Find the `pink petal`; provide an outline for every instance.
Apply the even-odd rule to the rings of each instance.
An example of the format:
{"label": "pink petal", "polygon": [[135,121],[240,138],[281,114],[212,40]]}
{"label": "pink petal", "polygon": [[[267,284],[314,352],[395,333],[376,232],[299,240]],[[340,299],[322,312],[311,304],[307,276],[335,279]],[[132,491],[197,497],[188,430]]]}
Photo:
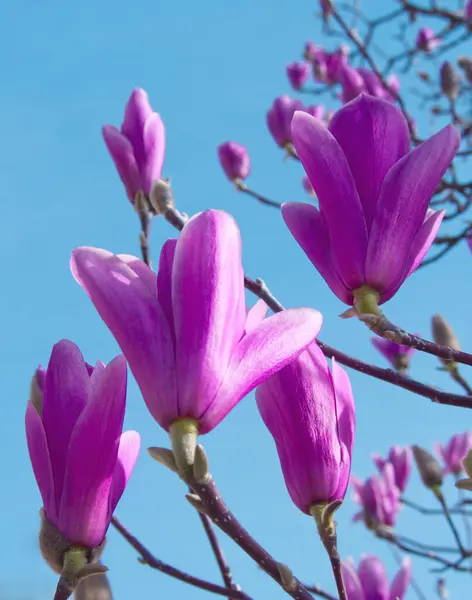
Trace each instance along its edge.
{"label": "pink petal", "polygon": [[321,211],[325,219],[331,242],[331,259],[346,286],[351,289],[356,289],[364,283],[364,268],[367,243],[367,231],[362,207],[347,160],[339,144],[329,131],[314,118],[304,112],[296,111],[292,121],[292,131],[293,143],[318,198]]}
{"label": "pink petal", "polygon": [[201,420],[201,433],[206,433],[215,427],[243,397],[268,377],[278,371],[295,358],[315,339],[320,330],[322,322],[322,315],[317,311],[310,309],[290,309],[269,317],[242,339],[234,350],[224,381],[213,402]]}
{"label": "pink petal", "polygon": [[128,139],[124,136],[114,127],[110,125],[105,125],[102,129],[102,134],[110,154],[114,162],[119,175],[126,189],[129,200],[133,203],[137,192],[142,188],[141,179],[133,148]]}
{"label": "pink petal", "polygon": [[246,334],[254,329],[263,321],[266,316],[268,311],[268,307],[266,303],[262,300],[258,300],[252,308],[248,312],[246,316],[245,330]]}
{"label": "pink petal", "polygon": [[157,298],[170,329],[174,346],[175,344],[175,334],[174,319],[172,299],[172,276],[175,251],[177,243],[177,239],[168,239],[162,247],[160,256],[157,279]]}
{"label": "pink petal", "polygon": [[361,93],[360,96],[336,112],[329,125],[329,129],[343,150],[354,178],[364,212],[367,228],[370,229],[374,215],[379,192],[384,178],[391,167],[403,156],[408,152],[410,141],[408,125],[401,111],[391,103]]}
{"label": "pink petal", "polygon": [[136,88],[132,93],[125,110],[125,115],[121,130],[122,134],[131,142],[140,174],[144,172],[146,161],[146,145],[144,135],[145,124],[153,112],[149,102],[147,93],[142,89]]}
{"label": "pink petal", "polygon": [[460,143],[460,134],[453,126],[449,125],[407,154],[392,167],[386,176],[380,192],[377,208],[370,235],[366,261],[366,283],[381,293],[385,293],[400,281],[411,264],[408,259],[413,242],[423,223],[429,202],[441,179],[455,154]]}
{"label": "pink petal", "polygon": [[216,395],[225,375],[232,352],[244,333],[245,313],[244,278],[241,261],[241,239],[238,227],[233,218],[223,211],[208,210],[193,217],[186,223],[177,243],[174,260],[172,284],[172,300],[174,316],[176,341],[176,375],[178,390],[179,416],[199,419]]}
{"label": "pink petal", "polygon": [[366,599],[376,599],[381,600],[388,598],[389,592],[389,585],[385,568],[382,562],[375,555],[367,554],[362,557],[357,570],[358,574],[364,593]]}
{"label": "pink petal", "polygon": [[153,297],[156,293],[157,278],[155,273],[140,259],[132,255],[122,254],[117,255],[117,257],[136,273],[141,283],[146,286],[150,293]]}
{"label": "pink petal", "polygon": [[144,128],[143,137],[145,157],[145,161],[141,172],[144,190],[148,195],[155,181],[161,178],[165,152],[165,132],[164,125],[158,113],[154,113],[147,118]]}
{"label": "pink petal", "polygon": [[404,557],[401,568],[396,575],[391,585],[390,590],[389,600],[403,600],[411,580],[412,572],[412,568],[411,561],[409,557]]}
{"label": "pink petal", "polygon": [[71,262],[71,269],[75,278],[88,294],[100,315],[116,339],[128,362],[150,412],[162,427],[167,428],[172,420],[178,415],[174,359],[174,348],[169,328],[156,296],[156,289],[153,294],[149,288],[149,278],[138,276],[137,272],[114,255],[104,250],[84,247],[74,250]]}
{"label": "pink petal", "polygon": [[316,207],[305,203],[291,202],[282,204],[282,216],[288,228],[302,249],[336,296],[347,304],[352,304],[352,295],[337,273],[331,261],[331,252],[329,234],[325,220]]}
{"label": "pink petal", "polygon": [[71,543],[81,543],[88,547],[94,548],[102,542],[109,524],[109,513],[110,491],[117,461],[118,443],[122,430],[125,409],[127,374],[126,363],[123,356],[117,356],[106,368],[72,434],[67,456],[67,464],[64,488],[59,511],[59,529]]}
{"label": "pink petal", "polygon": [[43,415],[42,419],[45,433],[47,439],[55,486],[56,502],[56,507],[59,507],[61,497],[66,466],[67,453],[71,435],[77,421],[88,401],[90,390],[90,380],[82,354],[76,345],[67,340],[62,340],[54,345],[47,369],[43,399]]}
{"label": "pink petal", "polygon": [[25,418],[26,432],[28,450],[34,473],[43,502],[45,511],[48,518],[55,522],[57,518],[57,513],[56,509],[54,483],[50,458],[47,441],[41,418],[31,402],[28,402]]}
{"label": "pink petal", "polygon": [[361,584],[358,576],[356,571],[354,567],[351,563],[347,561],[343,561],[341,565],[342,577],[345,587],[348,599],[351,600],[365,600],[365,598]]}
{"label": "pink petal", "polygon": [[125,489],[135,465],[139,454],[141,439],[139,434],[135,431],[126,431],[120,436],[117,461],[113,477],[110,498],[109,513],[108,517],[110,520]]}

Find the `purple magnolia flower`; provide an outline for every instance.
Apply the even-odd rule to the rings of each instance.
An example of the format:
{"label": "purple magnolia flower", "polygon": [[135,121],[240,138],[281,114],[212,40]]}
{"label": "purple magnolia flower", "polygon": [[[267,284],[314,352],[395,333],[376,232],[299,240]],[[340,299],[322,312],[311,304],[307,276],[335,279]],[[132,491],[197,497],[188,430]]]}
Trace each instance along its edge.
{"label": "purple magnolia flower", "polygon": [[307,107],[303,110],[308,114],[321,121],[322,121],[325,112],[325,108],[324,105],[312,105],[308,107]]}
{"label": "purple magnolia flower", "polygon": [[341,81],[342,91],[341,98],[344,103],[347,103],[356,98],[362,93],[366,91],[365,82],[361,75],[359,74],[358,70],[348,65],[347,65],[342,68],[341,75]]}
{"label": "purple magnolia flower", "polygon": [[102,129],[103,137],[121,179],[126,189],[129,200],[134,203],[137,192],[143,192],[148,196],[155,181],[161,178],[163,164],[165,152],[165,134],[164,125],[159,115],[151,109],[146,91],[138,88],[134,90],[126,107],[124,120],[120,130],[111,125],[105,125]]}
{"label": "purple magnolia flower", "polygon": [[322,12],[323,18],[326,20],[328,18],[332,11],[332,0],[319,0],[320,8]]}
{"label": "purple magnolia flower", "polygon": [[288,78],[292,86],[296,90],[300,90],[308,78],[310,73],[310,64],[306,62],[293,62],[287,65],[286,70]]}
{"label": "purple magnolia flower", "polygon": [[386,465],[387,464],[391,464],[393,468],[394,480],[395,484],[401,493],[405,491],[411,472],[413,458],[411,448],[407,446],[403,448],[395,445],[390,450],[386,459],[375,453],[372,454],[372,458],[378,469],[382,473]]}
{"label": "purple magnolia flower", "polygon": [[411,578],[411,561],[409,557],[405,557],[402,562],[400,569],[395,576],[390,586],[384,564],[375,556],[370,554],[366,554],[362,556],[356,572],[355,563],[350,559],[342,562],[342,575],[348,600],[403,600],[409,585]]}
{"label": "purple magnolia flower", "polygon": [[465,18],[467,21],[472,22],[472,0],[467,0],[465,4],[464,10],[464,14]]}
{"label": "purple magnolia flower", "polygon": [[251,169],[250,158],[246,147],[235,142],[229,141],[220,145],[217,150],[220,163],[226,175],[230,181],[243,180],[247,178]]}
{"label": "purple magnolia flower", "polygon": [[54,346],[44,380],[42,407],[42,416],[30,401],[26,413],[26,431],[29,453],[35,476],[43,501],[46,517],[70,543],[92,548],[99,546],[104,538],[115,508],[127,484],[139,453],[140,437],[136,431],[122,432],[126,398],[127,369],[124,357],[118,356],[106,366],[99,362],[91,375],[77,346],[68,340],[62,340]]}
{"label": "purple magnolia flower", "polygon": [[355,477],[351,477],[351,483],[354,489],[354,499],[362,506],[362,511],[355,516],[354,520],[364,520],[369,527],[375,528],[380,525],[391,527],[395,525],[397,516],[400,509],[400,492],[395,483],[395,476],[393,467],[391,463],[386,463],[379,475],[375,474],[370,477],[363,482]]}
{"label": "purple magnolia flower", "polygon": [[388,301],[420,263],[431,245],[445,213],[427,210],[431,198],[460,144],[460,134],[451,124],[409,152],[410,139],[407,122],[400,110],[391,103],[362,94],[359,98],[340,109],[333,118],[327,128],[306,113],[297,111],[292,122],[293,143],[319,200],[320,210],[310,204],[287,203],[282,206],[282,215],[291,232],[332,290],[344,303],[352,305],[366,290],[377,296],[379,304]]}
{"label": "purple magnolia flower", "polygon": [[282,149],[292,142],[291,123],[295,111],[304,110],[304,107],[301,101],[293,99],[286,95],[282,95],[276,99],[267,114],[267,124],[270,132],[276,142]]}
{"label": "purple magnolia flower", "polygon": [[407,372],[409,367],[411,357],[414,353],[416,349],[397,344],[389,340],[377,336],[371,339],[373,345],[394,367],[398,371],[403,374]]}
{"label": "purple magnolia flower", "polygon": [[204,434],[213,429],[241,399],[260,383],[292,360],[316,338],[323,318],[319,312],[309,309],[300,309],[284,311],[265,320],[258,305],[246,315],[244,276],[241,261],[241,239],[239,230],[233,218],[223,211],[208,210],[191,218],[186,224],[178,240],[167,240],[162,249],[157,277],[142,261],[130,256],[116,256],[104,250],[83,247],[74,251],[71,265],[74,276],[87,293],[123,351],[149,410],[158,423],[167,431],[175,419],[190,418],[199,421],[199,433]]}
{"label": "purple magnolia flower", "polygon": [[310,348],[282,370],[268,379],[257,388],[256,399],[259,411],[265,424],[274,438],[287,488],[292,500],[301,511],[310,514],[310,505],[337,500],[343,500],[348,486],[355,429],[355,415],[354,402],[349,377],[333,358],[331,373],[326,359],[317,345],[313,343]]}
{"label": "purple magnolia flower", "polygon": [[444,473],[451,473],[455,475],[460,474],[463,470],[462,462],[468,453],[472,448],[472,432],[469,431],[461,434],[457,434],[452,436],[445,446],[443,446],[436,442],[435,446],[436,454],[441,458],[444,463]]}
{"label": "purple magnolia flower", "polygon": [[307,41],[305,44],[304,49],[303,56],[307,61],[311,63],[315,58],[320,48],[315,45],[312,41]]}
{"label": "purple magnolia flower", "polygon": [[326,55],[326,76],[328,83],[334,84],[342,82],[344,68],[348,67],[348,56],[349,52],[344,49],[346,48],[342,47],[339,50],[333,53]]}
{"label": "purple magnolia flower", "polygon": [[466,241],[470,251],[472,252],[472,237],[468,237]]}
{"label": "purple magnolia flower", "polygon": [[436,48],[440,41],[436,36],[434,32],[431,28],[427,27],[422,27],[418,32],[416,40],[416,45],[417,49],[429,53]]}

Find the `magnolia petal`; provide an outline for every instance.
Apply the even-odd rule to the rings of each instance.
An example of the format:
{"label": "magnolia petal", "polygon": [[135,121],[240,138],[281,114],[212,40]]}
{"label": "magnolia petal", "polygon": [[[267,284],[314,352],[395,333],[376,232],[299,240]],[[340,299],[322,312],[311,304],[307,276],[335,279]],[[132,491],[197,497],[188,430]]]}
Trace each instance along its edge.
{"label": "magnolia petal", "polygon": [[389,595],[389,584],[385,568],[381,560],[372,554],[366,554],[361,559],[358,566],[357,572],[364,592],[365,598],[379,599],[386,599]]}
{"label": "magnolia petal", "polygon": [[282,204],[282,216],[288,228],[302,249],[336,296],[347,304],[352,304],[352,295],[337,273],[331,261],[331,252],[329,234],[324,218],[315,206],[304,203],[292,202]]}
{"label": "magnolia petal", "polygon": [[400,569],[393,580],[391,585],[390,590],[389,600],[403,600],[411,580],[412,574],[412,568],[411,561],[409,557],[404,557],[402,564]]}
{"label": "magnolia petal", "polygon": [[155,181],[161,178],[165,152],[165,129],[161,118],[157,113],[153,113],[147,118],[144,128],[143,137],[145,157],[145,161],[141,172],[144,190],[148,194],[149,194]]}
{"label": "magnolia petal", "polygon": [[330,132],[314,118],[303,112],[297,110],[292,121],[292,135],[294,145],[319,201],[320,208],[325,220],[331,243],[331,259],[346,286],[351,289],[356,289],[364,283],[364,268],[367,244],[367,230],[363,210],[351,171],[345,156],[339,144]]}
{"label": "magnolia petal", "polygon": [[133,148],[139,171],[143,173],[146,162],[146,152],[144,136],[144,131],[146,122],[153,113],[153,111],[150,105],[147,93],[141,88],[134,89],[126,106],[124,119],[121,129],[122,134],[129,140]]}
{"label": "magnolia petal", "polygon": [[173,341],[175,345],[175,334],[174,319],[172,299],[172,276],[175,251],[178,239],[168,239],[162,247],[159,262],[157,278],[157,298],[170,329]]}
{"label": "magnolia petal", "polygon": [[105,125],[102,129],[103,138],[120,177],[126,189],[129,200],[133,203],[136,193],[142,188],[141,178],[135,157],[133,147],[127,138],[123,135],[113,126],[109,125]]}
{"label": "magnolia petal", "polygon": [[351,561],[346,560],[341,562],[342,577],[346,591],[347,596],[349,600],[366,600],[363,591],[360,581],[354,566]]}
{"label": "magnolia petal", "polygon": [[268,308],[267,304],[262,300],[258,300],[254,305],[247,313],[246,317],[245,330],[246,334],[256,328],[264,319],[267,316]]}
{"label": "magnolia petal", "polygon": [[132,255],[120,254],[116,257],[118,258],[132,269],[138,276],[141,283],[146,286],[150,293],[154,296],[156,293],[156,286],[157,278],[155,273],[140,259]]}
{"label": "magnolia petal", "polygon": [[233,353],[224,381],[213,402],[201,419],[201,433],[206,433],[215,427],[243,397],[263,381],[293,360],[315,339],[320,330],[322,322],[322,315],[318,311],[303,308],[286,310],[271,316],[263,321],[259,326],[242,338]]}
{"label": "magnolia petal", "polygon": [[108,518],[111,519],[117,505],[126,487],[139,455],[141,440],[139,433],[130,430],[123,433],[120,437],[117,460],[112,483],[110,495],[109,512]]}

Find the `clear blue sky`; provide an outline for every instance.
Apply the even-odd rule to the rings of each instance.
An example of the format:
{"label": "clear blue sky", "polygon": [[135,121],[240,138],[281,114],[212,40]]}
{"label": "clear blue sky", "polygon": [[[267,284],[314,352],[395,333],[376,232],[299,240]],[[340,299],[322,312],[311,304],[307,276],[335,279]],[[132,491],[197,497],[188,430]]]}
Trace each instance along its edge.
{"label": "clear blue sky", "polygon": [[[12,600],[51,599],[57,578],[42,562],[37,546],[40,500],[27,455],[24,431],[24,413],[30,378],[38,363],[47,363],[52,344],[64,336],[78,343],[88,361],[109,360],[118,353],[116,343],[69,272],[69,254],[78,245],[95,245],[116,252],[139,253],[137,220],[100,137],[102,123],[120,124],[124,106],[133,87],[143,86],[165,121],[168,142],[164,173],[171,176],[179,208],[189,214],[214,206],[231,212],[239,222],[244,240],[244,267],[250,276],[263,278],[287,306],[313,306],[324,313],[323,340],[347,352],[384,366],[383,360],[371,347],[367,331],[357,322],[338,319],[343,306],[332,294],[291,237],[278,212],[256,204],[233,190],[217,164],[216,145],[231,138],[249,146],[253,164],[250,186],[280,201],[304,200],[301,165],[284,160],[266,130],[265,114],[275,96],[289,91],[284,64],[298,58],[305,40],[324,41],[312,15],[316,2],[302,1],[295,7],[281,0],[200,3],[114,0],[64,2],[57,0],[3,0],[0,7],[0,53],[2,60],[0,115],[1,278],[2,401],[0,405],[2,550],[0,570],[0,597]],[[243,523],[279,560],[290,564],[301,579],[335,591],[313,522],[292,506],[285,490],[272,440],[260,421],[252,394],[212,433],[203,440],[210,457],[212,471],[228,503]],[[163,560],[218,583],[219,576],[196,514],[184,499],[184,486],[143,452],[117,514],[126,526]],[[357,402],[358,424],[353,471],[362,477],[371,474],[370,451],[386,452],[392,443],[429,445],[471,425],[471,412],[445,407],[352,372],[352,382]],[[415,274],[388,305],[388,315],[407,328],[428,335],[431,313],[442,312],[457,330],[464,348],[472,348],[472,336],[469,322],[472,258],[463,245],[440,264]],[[200,600],[205,594],[137,563],[135,552],[112,531],[104,559],[109,568],[116,600],[136,598],[182,598]],[[393,576],[394,562],[388,549],[357,524],[350,523],[355,507],[349,497],[339,514],[340,552],[357,560],[363,551],[379,553]],[[232,542],[220,536],[236,580],[255,598],[282,598],[286,597]],[[165,436],[146,411],[135,384],[130,378],[126,426],[141,431],[144,446],[169,444]],[[403,512],[398,527],[405,534],[439,543],[452,542],[444,525]],[[459,392],[436,367],[436,359],[425,355],[414,357],[412,376],[430,384]],[[174,233],[164,221],[153,222],[152,253],[156,263],[161,243]],[[414,561],[415,574],[430,599],[435,581],[427,575],[428,563]],[[447,581],[454,598],[465,598],[466,580],[450,576]],[[414,114],[424,136],[440,128],[415,109]],[[408,495],[428,503],[415,474]],[[363,1],[365,11],[378,3]]]}

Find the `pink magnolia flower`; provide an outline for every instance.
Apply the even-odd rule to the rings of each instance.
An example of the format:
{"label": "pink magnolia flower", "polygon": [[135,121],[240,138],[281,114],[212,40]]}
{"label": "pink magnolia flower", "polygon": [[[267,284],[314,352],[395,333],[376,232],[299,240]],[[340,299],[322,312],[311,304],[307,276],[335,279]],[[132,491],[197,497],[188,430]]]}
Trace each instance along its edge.
{"label": "pink magnolia flower", "polygon": [[333,359],[331,373],[326,359],[317,345],[313,345],[287,366],[261,384],[256,391],[256,400],[262,419],[274,438],[287,488],[292,500],[301,511],[310,514],[310,505],[337,500],[343,500],[348,486],[355,429],[355,409],[351,386],[347,374]]}
{"label": "pink magnolia flower", "polygon": [[306,62],[293,62],[288,64],[286,68],[287,75],[291,85],[296,90],[300,90],[309,77],[310,71],[310,64]]}
{"label": "pink magnolia flower", "polygon": [[428,211],[431,198],[460,144],[460,135],[456,128],[449,125],[414,149],[409,151],[410,138],[406,120],[400,110],[391,103],[363,94],[338,111],[327,128],[302,111],[297,111],[292,122],[293,143],[319,200],[320,211],[311,204],[287,203],[282,206],[282,216],[292,234],[338,298],[349,305],[355,302],[355,292],[367,288],[378,296],[379,304],[389,300],[421,262],[432,243],[445,212]]}
{"label": "pink magnolia flower", "polygon": [[126,398],[127,369],[124,357],[118,356],[106,366],[98,362],[91,375],[77,346],[68,340],[62,340],[54,346],[44,380],[42,407],[42,415],[29,401],[26,413],[26,431],[29,453],[35,476],[43,501],[46,517],[70,543],[95,548],[103,541],[115,508],[126,486],[138,456],[140,444],[140,435],[133,431],[122,432]]}
{"label": "pink magnolia flower", "polygon": [[400,569],[395,576],[391,584],[389,586],[388,577],[384,565],[376,556],[370,554],[366,554],[361,557],[357,570],[353,560],[349,559],[342,562],[342,575],[348,600],[403,600],[411,580],[411,561],[409,557],[405,557],[402,562]]}
{"label": "pink magnolia flower", "polygon": [[362,93],[366,91],[366,87],[365,82],[358,70],[348,65],[347,65],[342,68],[341,75],[341,81],[342,91],[341,98],[344,103],[347,103],[356,98]]}
{"label": "pink magnolia flower", "polygon": [[434,32],[431,28],[427,27],[423,27],[419,29],[416,40],[416,45],[417,49],[428,53],[435,49],[440,41],[436,36]]}
{"label": "pink magnolia flower", "polygon": [[372,458],[378,469],[382,473],[386,465],[390,463],[393,468],[394,480],[395,484],[401,493],[405,491],[411,472],[413,458],[411,448],[407,446],[403,448],[395,445],[390,450],[386,459],[375,453],[372,454]]}
{"label": "pink magnolia flower", "polygon": [[472,0],[467,0],[465,4],[464,11],[464,16],[465,18],[468,22],[472,22]]}
{"label": "pink magnolia flower", "polygon": [[326,55],[326,78],[328,83],[333,84],[342,82],[344,68],[349,67],[348,62],[349,51],[344,48],[346,47],[342,47],[334,52]]}
{"label": "pink magnolia flower", "polygon": [[272,136],[278,145],[283,148],[292,142],[291,125],[292,118],[296,110],[305,110],[301,101],[293,99],[286,95],[282,95],[274,100],[274,102],[267,114],[267,125]]}
{"label": "pink magnolia flower", "polygon": [[472,432],[469,431],[461,434],[457,434],[452,436],[445,446],[438,443],[435,444],[436,455],[441,458],[444,463],[444,473],[451,473],[457,475],[463,471],[462,462],[472,447]]}
{"label": "pink magnolia flower", "polygon": [[80,248],[74,251],[71,265],[74,276],[87,293],[123,351],[149,410],[158,423],[167,431],[175,419],[188,418],[198,420],[200,434],[210,432],[238,402],[260,383],[296,357],[316,338],[323,318],[319,312],[309,309],[287,310],[263,320],[264,315],[259,304],[246,315],[244,276],[241,261],[241,239],[239,230],[233,218],[223,211],[208,210],[191,218],[186,224],[178,240],[168,240],[163,246],[157,276],[141,261],[134,257],[114,255],[104,250],[92,248]]}
{"label": "pink magnolia flower", "polygon": [[416,349],[397,344],[389,340],[377,336],[371,339],[371,342],[378,351],[393,365],[395,369],[401,373],[407,373],[409,366],[411,357],[414,353]]}
{"label": "pink magnolia flower", "polygon": [[141,191],[148,196],[155,181],[161,178],[162,169],[165,152],[165,132],[163,123],[159,115],[153,111],[149,103],[148,96],[144,90],[138,88],[133,91],[126,107],[124,120],[120,130],[111,125],[105,125],[102,129],[103,137],[121,179],[125,186],[129,201],[134,202],[137,193]]}
{"label": "pink magnolia flower", "polygon": [[361,505],[362,509],[354,518],[355,521],[363,520],[370,526],[375,527],[379,525],[383,525],[391,527],[395,525],[400,508],[400,492],[395,483],[395,476],[393,467],[391,463],[386,463],[379,475],[375,474],[370,477],[363,482],[353,475],[351,478],[351,483],[354,489],[354,500]]}
{"label": "pink magnolia flower", "polygon": [[243,180],[247,178],[251,169],[250,158],[246,147],[235,142],[229,141],[220,145],[217,150],[220,163],[226,175],[230,181]]}

